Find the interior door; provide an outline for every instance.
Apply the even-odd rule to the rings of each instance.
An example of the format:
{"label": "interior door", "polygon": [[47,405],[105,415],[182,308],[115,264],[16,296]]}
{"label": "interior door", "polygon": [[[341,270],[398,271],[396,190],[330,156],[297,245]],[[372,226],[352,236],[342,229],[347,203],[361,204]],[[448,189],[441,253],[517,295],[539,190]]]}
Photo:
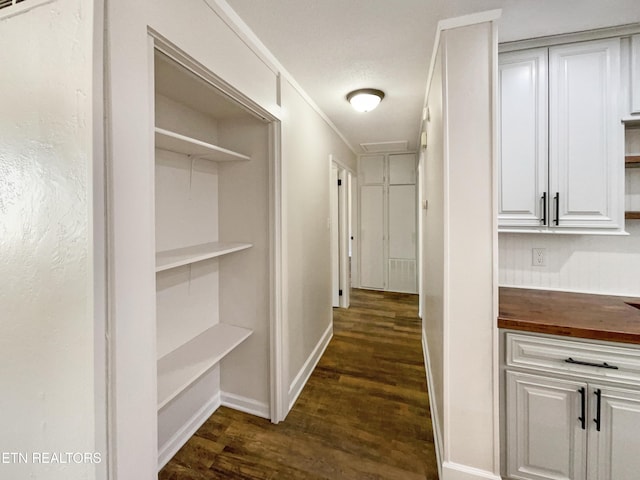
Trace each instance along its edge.
{"label": "interior door", "polygon": [[340,307],[340,302],[339,294],[340,286],[340,260],[339,223],[339,190],[338,186],[339,174],[337,165],[332,162],[331,169],[330,204],[331,216],[331,242],[332,264],[332,303],[333,307]]}
{"label": "interior door", "polygon": [[360,222],[361,220],[360,239],[360,266],[361,274],[360,283],[363,288],[385,289],[384,274],[384,224],[383,220],[384,204],[384,187],[380,185],[363,185],[361,189]]}
{"label": "interior door", "polygon": [[360,271],[360,286],[364,288],[385,289],[385,269],[384,265],[385,257],[384,253],[385,245],[385,162],[384,155],[360,157],[359,166],[359,179],[362,183],[360,189],[360,206],[359,210],[360,222],[360,249],[359,253]]}

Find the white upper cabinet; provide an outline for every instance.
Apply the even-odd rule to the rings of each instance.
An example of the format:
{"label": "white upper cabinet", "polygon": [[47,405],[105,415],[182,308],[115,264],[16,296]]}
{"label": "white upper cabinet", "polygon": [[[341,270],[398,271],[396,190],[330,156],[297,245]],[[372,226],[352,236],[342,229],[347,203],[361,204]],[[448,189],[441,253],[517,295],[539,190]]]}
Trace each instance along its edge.
{"label": "white upper cabinet", "polygon": [[364,185],[379,184],[384,184],[385,163],[384,155],[378,155],[372,156],[361,157],[359,165],[359,175],[361,178],[361,183]]}
{"label": "white upper cabinet", "polygon": [[640,115],[640,34],[631,37],[631,84],[630,88],[631,98],[631,114]]}
{"label": "white upper cabinet", "polygon": [[620,74],[620,39],[605,39],[501,54],[499,72],[499,122],[500,127],[499,178],[499,225],[501,231],[538,231],[572,233],[619,232],[624,226],[623,133],[619,108]]}
{"label": "white upper cabinet", "polygon": [[620,39],[608,39],[554,47],[549,50],[550,131],[549,138],[550,165],[549,188],[551,215],[551,227],[556,228],[615,228],[623,225],[623,211],[624,191],[621,182],[623,177],[622,126],[620,120],[618,93],[620,89]]}
{"label": "white upper cabinet", "polygon": [[499,75],[499,125],[501,137],[499,163],[500,184],[499,207],[500,225],[505,226],[522,226],[539,227],[543,220],[544,196],[547,190],[547,167],[548,163],[547,146],[547,73],[548,53],[547,48],[507,53],[500,56]]}

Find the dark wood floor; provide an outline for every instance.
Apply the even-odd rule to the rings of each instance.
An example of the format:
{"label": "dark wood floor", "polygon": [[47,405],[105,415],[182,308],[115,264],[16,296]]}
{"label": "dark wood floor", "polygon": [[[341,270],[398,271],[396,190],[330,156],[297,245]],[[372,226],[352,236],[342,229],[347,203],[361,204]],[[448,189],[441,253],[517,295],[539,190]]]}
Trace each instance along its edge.
{"label": "dark wood floor", "polygon": [[206,422],[160,473],[159,480],[202,480],[207,479],[244,480],[265,479],[336,480],[341,479],[394,480],[438,480],[420,336],[420,324],[417,315],[417,296],[395,293],[352,290],[350,309],[334,309],[334,336],[301,395],[285,421],[275,426],[266,420],[222,407]]}

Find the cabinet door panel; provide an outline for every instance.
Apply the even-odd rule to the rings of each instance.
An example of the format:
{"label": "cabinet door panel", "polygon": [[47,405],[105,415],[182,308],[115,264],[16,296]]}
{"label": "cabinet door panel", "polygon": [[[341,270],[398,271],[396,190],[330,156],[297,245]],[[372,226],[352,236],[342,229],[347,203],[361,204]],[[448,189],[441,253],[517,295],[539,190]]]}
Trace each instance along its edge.
{"label": "cabinet door panel", "polygon": [[598,431],[594,422],[590,420],[589,445],[589,480],[637,480],[640,476],[640,392],[594,385],[590,388],[591,418],[595,418],[596,414],[597,404],[594,393],[599,389],[601,393],[601,406],[600,431]]}
{"label": "cabinet door panel", "polygon": [[553,228],[581,227],[612,228],[621,225],[623,196],[622,183],[623,166],[621,149],[622,133],[618,97],[620,86],[620,39],[609,39],[554,47],[550,49],[549,83],[550,103],[550,132],[549,136],[550,166],[550,195],[554,197],[559,194],[557,208],[553,197],[551,201],[552,220],[558,215],[559,225]]}
{"label": "cabinet door panel", "polygon": [[384,278],[384,187],[380,185],[367,186],[363,185],[361,189],[360,209],[361,217],[360,257],[361,261],[361,286],[367,288],[384,289]]}
{"label": "cabinet door panel", "polygon": [[584,480],[586,471],[586,430],[581,429],[581,423],[578,419],[581,415],[581,403],[580,388],[587,388],[586,383],[566,380],[559,380],[540,376],[507,371],[507,471],[509,478],[535,480]]}
{"label": "cabinet door panel", "polygon": [[407,184],[416,184],[416,159],[414,154],[395,154],[393,155],[389,155],[389,184],[394,184],[398,185]]}
{"label": "cabinet door panel", "polygon": [[541,196],[547,190],[547,167],[548,163],[547,144],[547,49],[538,49],[522,52],[513,52],[500,55],[499,66],[499,114],[500,142],[499,165],[499,223],[501,227],[516,226],[540,227],[543,216]]}
{"label": "cabinet door panel", "polygon": [[360,158],[359,163],[359,174],[360,180],[363,185],[372,184],[380,184],[384,183],[384,172],[385,164],[383,155],[377,155],[375,156],[365,156]]}

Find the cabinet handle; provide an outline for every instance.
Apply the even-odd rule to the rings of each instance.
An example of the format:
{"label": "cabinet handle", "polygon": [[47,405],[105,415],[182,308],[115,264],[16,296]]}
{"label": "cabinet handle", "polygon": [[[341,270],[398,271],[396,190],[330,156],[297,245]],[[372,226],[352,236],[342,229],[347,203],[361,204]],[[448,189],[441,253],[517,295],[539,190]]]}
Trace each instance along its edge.
{"label": "cabinet handle", "polygon": [[598,389],[593,393],[596,395],[597,402],[596,409],[596,417],[594,420],[598,433],[601,429],[601,391],[602,390]]}
{"label": "cabinet handle", "polygon": [[547,192],[544,192],[542,196],[542,217],[541,221],[543,226],[547,226]]}
{"label": "cabinet handle", "polygon": [[581,397],[581,415],[578,419],[581,423],[581,427],[584,431],[586,428],[586,411],[585,413],[586,405],[586,394],[584,386],[577,391],[580,393]]}
{"label": "cabinet handle", "polygon": [[554,197],[555,212],[555,216],[554,221],[555,225],[559,225],[559,192],[556,192],[556,194]]}
{"label": "cabinet handle", "polygon": [[580,365],[591,366],[601,368],[617,370],[620,368],[618,367],[613,365],[609,365],[609,364],[605,362],[601,363],[595,363],[576,360],[574,360],[574,359],[570,357],[565,360],[565,363],[575,364]]}

